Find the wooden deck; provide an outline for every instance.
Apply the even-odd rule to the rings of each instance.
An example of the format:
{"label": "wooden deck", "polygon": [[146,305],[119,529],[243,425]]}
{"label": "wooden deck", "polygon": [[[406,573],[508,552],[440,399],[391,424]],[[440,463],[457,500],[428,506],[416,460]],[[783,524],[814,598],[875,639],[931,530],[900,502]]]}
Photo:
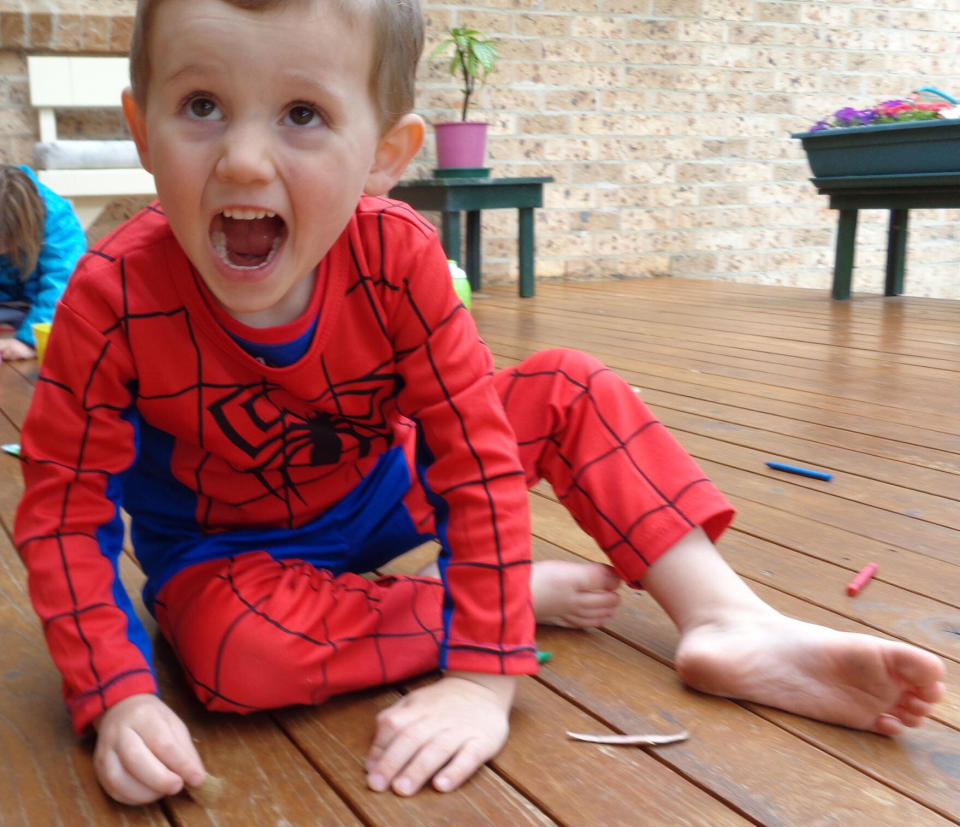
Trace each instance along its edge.
{"label": "wooden deck", "polygon": [[[0,457],[0,777],[0,822],[4,825],[329,825],[617,825],[934,825],[960,822],[960,573],[958,549],[960,474],[960,303],[938,300],[857,295],[849,302],[832,302],[824,291],[664,280],[539,284],[536,299],[517,299],[514,288],[490,288],[474,300],[474,316],[501,366],[548,345],[577,346],[603,359],[628,379],[739,508],[738,520],[719,545],[730,562],[770,604],[801,618],[914,642],[942,655],[948,664],[948,698],[928,725],[895,740],[832,727],[759,706],[706,696],[682,687],[670,665],[676,632],[648,595],[628,593],[618,617],[601,632],[542,629],[538,644],[554,656],[537,678],[523,678],[507,749],[462,790],[446,796],[427,791],[410,800],[366,790],[362,765],[377,710],[392,702],[404,686],[342,698],[318,709],[298,709],[244,718],[204,713],[185,693],[167,649],[159,643],[158,667],[167,700],[186,718],[209,769],[228,781],[230,793],[215,810],[205,810],[182,795],[139,810],[114,805],[100,792],[92,773],[89,742],[75,742],[59,699],[59,684],[26,598],[23,571],[10,542],[12,516],[21,488],[16,459]],[[536,556],[600,558],[545,487],[531,494]],[[16,442],[36,374],[34,364],[0,365],[0,443]],[[570,742],[563,731],[671,732],[689,728],[689,741],[659,748],[622,748]],[[830,483],[770,471],[763,463],[772,459],[834,472]],[[856,598],[846,597],[845,584],[869,560],[880,564],[875,580]],[[131,564],[125,574],[134,588],[140,577]]]}

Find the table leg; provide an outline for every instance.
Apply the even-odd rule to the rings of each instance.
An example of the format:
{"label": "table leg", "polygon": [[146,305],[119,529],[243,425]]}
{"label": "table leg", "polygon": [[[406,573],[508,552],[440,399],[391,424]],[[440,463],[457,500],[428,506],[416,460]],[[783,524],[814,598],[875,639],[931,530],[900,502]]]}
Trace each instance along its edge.
{"label": "table leg", "polygon": [[454,260],[459,264],[461,260],[461,247],[460,214],[458,211],[444,211],[442,214],[441,229],[442,236],[442,245],[446,253],[448,259]]}
{"label": "table leg", "polygon": [[481,227],[481,210],[471,210],[467,212],[466,245],[466,264],[465,268],[472,291],[480,291],[482,283],[481,256],[482,250]]}
{"label": "table leg", "polygon": [[903,293],[908,227],[908,209],[891,209],[888,234],[885,291],[885,296],[897,296]]}
{"label": "table leg", "polygon": [[529,207],[519,209],[519,296],[524,297],[533,297],[535,292],[534,253],[535,248],[534,231],[534,209]]}
{"label": "table leg", "polygon": [[850,296],[858,211],[854,209],[840,209],[839,216],[832,293],[833,299],[848,299]]}

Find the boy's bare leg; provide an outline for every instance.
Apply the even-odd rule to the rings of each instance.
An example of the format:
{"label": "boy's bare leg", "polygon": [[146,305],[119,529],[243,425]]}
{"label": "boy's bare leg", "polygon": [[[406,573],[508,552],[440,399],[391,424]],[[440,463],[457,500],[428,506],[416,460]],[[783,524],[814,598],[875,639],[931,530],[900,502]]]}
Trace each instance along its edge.
{"label": "boy's bare leg", "polygon": [[890,735],[920,724],[943,693],[944,666],[937,656],[907,644],[862,634],[844,633],[784,616],[763,602],[725,562],[701,529],[692,530],[652,565],[642,584],[670,616],[682,634],[675,659],[678,673],[687,684],[704,692],[761,703],[823,721]]}

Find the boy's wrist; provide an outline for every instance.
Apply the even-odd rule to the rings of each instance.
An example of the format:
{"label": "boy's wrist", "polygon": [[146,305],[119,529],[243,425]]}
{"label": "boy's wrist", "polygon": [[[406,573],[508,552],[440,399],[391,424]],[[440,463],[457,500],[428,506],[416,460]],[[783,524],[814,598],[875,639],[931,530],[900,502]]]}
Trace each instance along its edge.
{"label": "boy's wrist", "polygon": [[491,691],[496,697],[498,701],[504,708],[508,709],[512,706],[518,676],[512,675],[459,671],[452,670],[443,673],[445,678],[450,678],[464,680],[477,684]]}

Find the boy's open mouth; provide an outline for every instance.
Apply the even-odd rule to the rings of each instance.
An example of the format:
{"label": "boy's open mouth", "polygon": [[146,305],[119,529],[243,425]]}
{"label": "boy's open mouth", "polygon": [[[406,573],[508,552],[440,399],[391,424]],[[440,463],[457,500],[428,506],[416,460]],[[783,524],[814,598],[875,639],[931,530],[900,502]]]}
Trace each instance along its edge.
{"label": "boy's open mouth", "polygon": [[242,209],[227,209],[215,216],[211,222],[210,239],[221,261],[236,269],[253,270],[267,265],[273,258],[286,236],[285,220],[268,210]]}

